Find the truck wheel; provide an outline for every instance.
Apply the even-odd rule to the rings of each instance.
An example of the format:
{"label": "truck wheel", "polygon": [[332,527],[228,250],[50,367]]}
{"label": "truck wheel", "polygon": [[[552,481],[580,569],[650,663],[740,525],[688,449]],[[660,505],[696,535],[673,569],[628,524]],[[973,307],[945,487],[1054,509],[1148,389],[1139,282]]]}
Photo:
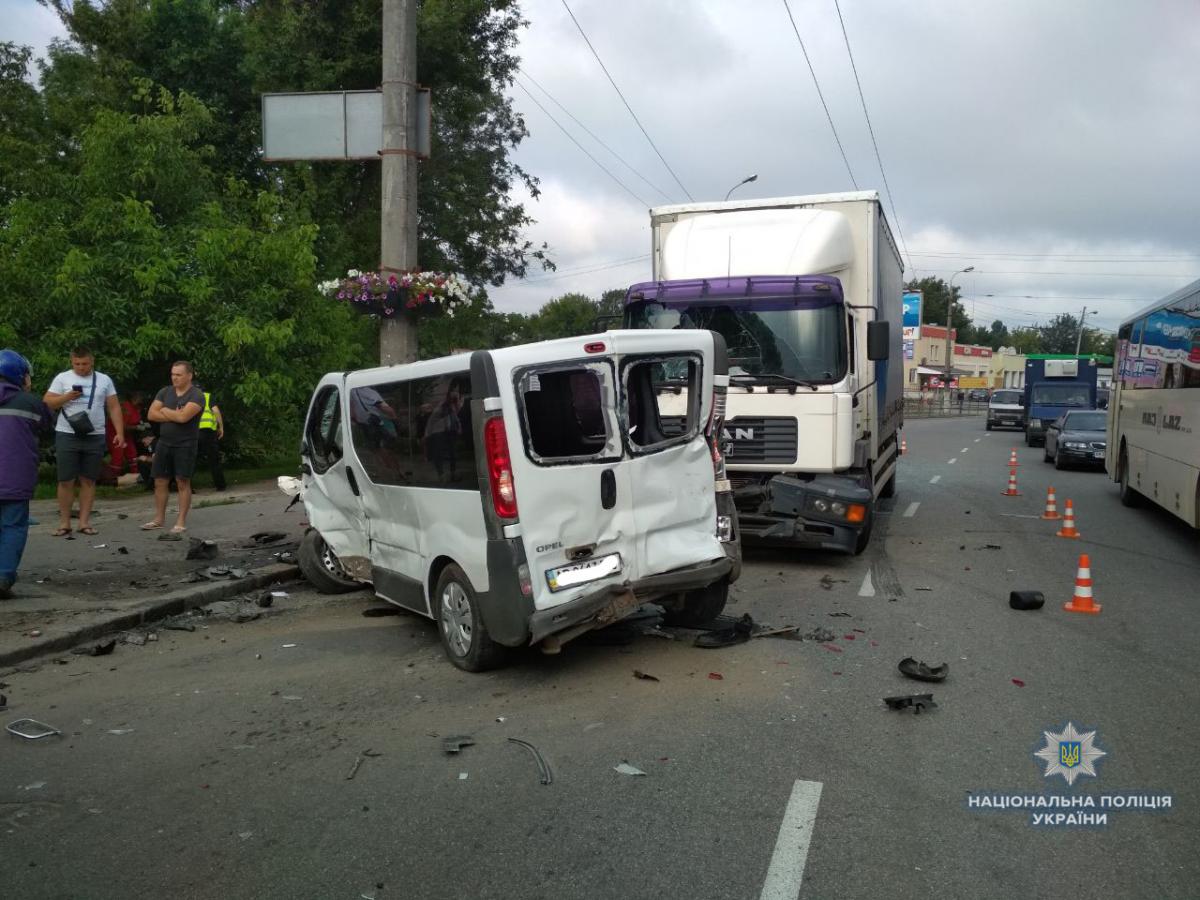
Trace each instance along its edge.
{"label": "truck wheel", "polygon": [[880,497],[885,498],[894,498],[896,491],[896,481],[897,475],[894,473],[885,484],[881,490]]}
{"label": "truck wheel", "polygon": [[730,583],[726,577],[720,580],[703,588],[683,593],[682,599],[676,607],[665,611],[664,620],[667,624],[688,627],[703,627],[721,615],[727,603]]}
{"label": "truck wheel", "polygon": [[307,532],[301,542],[297,552],[297,561],[302,574],[320,593],[333,594],[348,592],[363,587],[361,583],[353,579],[346,573],[337,557],[328,546],[318,531],[314,529]]}
{"label": "truck wheel", "polygon": [[1141,505],[1142,496],[1129,484],[1129,477],[1127,457],[1123,449],[1119,466],[1119,493],[1121,504],[1132,509]]}
{"label": "truck wheel", "polygon": [[452,663],[459,668],[471,672],[479,672],[494,668],[503,663],[508,650],[492,640],[482,619],[477,596],[466,575],[460,567],[453,563],[446,566],[438,579],[433,598],[433,611],[444,651]]}

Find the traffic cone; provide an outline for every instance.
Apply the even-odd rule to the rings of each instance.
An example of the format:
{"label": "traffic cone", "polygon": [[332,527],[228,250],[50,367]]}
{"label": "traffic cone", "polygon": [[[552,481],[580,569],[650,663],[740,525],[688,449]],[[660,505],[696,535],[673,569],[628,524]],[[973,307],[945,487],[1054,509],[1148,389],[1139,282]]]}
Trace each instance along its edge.
{"label": "traffic cone", "polygon": [[1098,614],[1102,609],[1101,605],[1095,603],[1093,599],[1092,583],[1089,555],[1081,554],[1079,558],[1073,599],[1063,605],[1066,611],[1094,614]]}
{"label": "traffic cone", "polygon": [[1021,496],[1017,488],[1017,478],[1015,469],[1010,469],[1007,491],[1002,492],[1002,496]]}
{"label": "traffic cone", "polygon": [[902,437],[900,451],[901,455],[907,455],[907,448],[906,439]]}
{"label": "traffic cone", "polygon": [[1015,447],[1011,449],[1010,458],[1008,465],[1011,469],[1020,466],[1017,457],[1017,451]]}
{"label": "traffic cone", "polygon": [[1060,537],[1077,539],[1081,537],[1080,533],[1076,530],[1074,513],[1072,500],[1068,499],[1065,502],[1065,517],[1063,527],[1055,535]]}
{"label": "traffic cone", "polygon": [[1045,510],[1041,518],[1045,520],[1058,520],[1063,517],[1058,513],[1056,506],[1055,488],[1051,485],[1048,489]]}

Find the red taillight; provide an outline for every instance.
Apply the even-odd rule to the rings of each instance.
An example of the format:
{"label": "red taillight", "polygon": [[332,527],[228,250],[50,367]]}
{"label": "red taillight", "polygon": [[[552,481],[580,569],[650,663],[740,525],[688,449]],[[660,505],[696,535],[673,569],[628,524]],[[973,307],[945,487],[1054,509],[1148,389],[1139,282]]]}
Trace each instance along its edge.
{"label": "red taillight", "polygon": [[484,436],[490,486],[494,508],[497,515],[502,518],[515,519],[518,515],[515,493],[515,485],[511,465],[511,461],[502,417],[497,416],[486,420],[484,428]]}
{"label": "red taillight", "polygon": [[605,352],[606,347],[603,342],[592,342],[584,345],[585,352],[592,354]]}

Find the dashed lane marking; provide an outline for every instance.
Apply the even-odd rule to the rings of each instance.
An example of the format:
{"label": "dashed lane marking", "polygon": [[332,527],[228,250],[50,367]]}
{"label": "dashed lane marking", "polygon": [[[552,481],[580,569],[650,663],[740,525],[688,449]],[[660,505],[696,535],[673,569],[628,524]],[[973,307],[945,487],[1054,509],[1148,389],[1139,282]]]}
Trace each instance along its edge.
{"label": "dashed lane marking", "polygon": [[954,464],[957,462],[957,458],[950,458],[952,459],[948,460],[948,464]]}
{"label": "dashed lane marking", "polygon": [[910,518],[914,516],[920,505],[919,501],[910,503],[903,514],[903,517],[907,517]]}
{"label": "dashed lane marking", "polygon": [[964,453],[968,452],[968,450],[970,449],[965,447],[960,450],[960,453]]}
{"label": "dashed lane marking", "polygon": [[941,480],[941,475],[935,475],[930,479],[930,484],[936,484]]}
{"label": "dashed lane marking", "polygon": [[823,784],[819,782],[796,780],[780,828],[777,840],[759,900],[797,900],[802,884],[806,860],[814,829]]}

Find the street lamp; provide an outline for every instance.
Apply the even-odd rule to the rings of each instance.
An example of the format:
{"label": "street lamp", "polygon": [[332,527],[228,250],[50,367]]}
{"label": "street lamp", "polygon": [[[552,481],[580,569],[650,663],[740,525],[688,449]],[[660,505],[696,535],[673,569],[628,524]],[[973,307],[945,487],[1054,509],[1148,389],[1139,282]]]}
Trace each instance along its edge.
{"label": "street lamp", "polygon": [[724,199],[727,201],[733,192],[742,185],[756,181],[758,177],[757,174],[752,174],[736,184],[726,194]]}
{"label": "street lamp", "polygon": [[954,301],[953,292],[953,286],[954,278],[961,274],[966,274],[974,271],[974,266],[969,266],[956,272],[949,279],[947,303],[946,344],[946,365],[945,386],[947,390],[947,397],[950,384],[952,369],[952,340],[951,336],[952,310]]}

